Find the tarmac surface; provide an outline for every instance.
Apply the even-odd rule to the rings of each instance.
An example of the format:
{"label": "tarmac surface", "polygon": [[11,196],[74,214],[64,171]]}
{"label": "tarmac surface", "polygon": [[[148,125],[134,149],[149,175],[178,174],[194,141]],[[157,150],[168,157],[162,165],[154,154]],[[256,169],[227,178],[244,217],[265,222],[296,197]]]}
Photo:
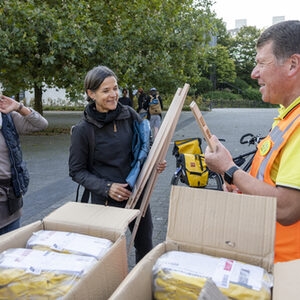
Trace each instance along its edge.
{"label": "tarmac surface", "polygon": [[[72,181],[68,174],[68,161],[70,141],[70,135],[65,134],[44,136],[28,135],[20,137],[24,156],[30,175],[30,183],[28,191],[24,198],[23,215],[21,219],[21,225],[25,225],[41,219],[68,201],[75,201],[77,184]],[[212,134],[225,140],[224,144],[234,156],[255,149],[239,143],[240,136],[247,133],[266,135],[271,127],[273,119],[277,114],[277,109],[238,109],[214,109],[209,112],[203,112],[204,118]],[[164,241],[166,237],[168,219],[169,197],[171,187],[170,183],[172,176],[176,169],[175,160],[172,151],[174,141],[192,137],[202,137],[201,132],[191,112],[182,112],[166,156],[167,166],[166,170],[160,175],[151,197],[150,203],[154,227],[153,240],[154,246]],[[43,113],[49,123],[49,127],[70,127],[78,122],[81,117],[81,112],[49,112]],[[135,264],[134,249],[130,250],[128,257],[129,271]],[[201,148],[205,152],[206,145],[204,140]],[[126,232],[127,240],[130,241],[130,233]]]}

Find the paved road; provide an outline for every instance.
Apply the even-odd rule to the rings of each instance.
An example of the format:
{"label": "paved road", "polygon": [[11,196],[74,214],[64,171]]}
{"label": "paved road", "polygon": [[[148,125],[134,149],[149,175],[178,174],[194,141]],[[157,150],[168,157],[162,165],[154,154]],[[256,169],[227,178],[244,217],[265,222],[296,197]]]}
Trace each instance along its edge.
{"label": "paved road", "polygon": [[[23,226],[42,218],[67,201],[74,201],[75,197],[76,185],[68,175],[68,156],[70,141],[70,135],[63,134],[54,136],[25,136],[21,137],[23,153],[25,159],[30,173],[31,179],[29,189],[24,198],[24,203],[23,216],[21,220]],[[266,135],[269,129],[273,119],[276,115],[276,109],[214,109],[210,112],[204,112],[203,115],[212,133],[221,138],[227,139],[224,143],[233,155],[252,150],[247,146],[239,144],[240,136],[249,132],[256,134]],[[164,173],[160,176],[151,198],[151,204],[154,226],[154,233],[153,238],[155,246],[165,240],[166,236],[170,187],[170,181],[175,169],[175,159],[171,153],[174,140],[182,139],[190,137],[201,137],[201,133],[195,120],[191,112],[182,112],[166,157],[167,163],[167,167]],[[48,120],[50,126],[73,126],[81,117],[81,112],[45,112],[45,116]],[[133,250],[129,254],[129,266],[130,270],[134,264],[134,254]],[[205,143],[203,143],[203,150],[205,150]]]}

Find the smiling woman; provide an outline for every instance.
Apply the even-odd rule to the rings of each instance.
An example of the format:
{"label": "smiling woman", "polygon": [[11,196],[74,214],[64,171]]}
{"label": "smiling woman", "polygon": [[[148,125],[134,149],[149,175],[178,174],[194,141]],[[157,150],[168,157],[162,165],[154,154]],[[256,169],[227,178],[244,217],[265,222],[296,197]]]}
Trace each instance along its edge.
{"label": "smiling woman", "polygon": [[[128,178],[137,163],[142,164],[140,152],[145,155],[144,159],[148,154],[149,148],[150,128],[148,120],[142,120],[137,112],[129,106],[118,102],[119,96],[117,78],[113,71],[104,66],[98,66],[88,72],[85,79],[85,89],[89,103],[85,109],[83,118],[72,130],[69,164],[69,173],[73,180],[86,188],[81,202],[88,202],[90,193],[92,203],[97,204],[124,207],[130,195],[134,184]],[[135,239],[136,261],[140,260],[146,253],[152,249],[152,220],[149,206],[141,222]],[[157,171],[162,171],[165,167],[166,163],[160,163]],[[135,223],[130,223],[129,227],[132,231]],[[137,209],[142,201],[138,201]]]}
{"label": "smiling woman", "polygon": [[118,100],[119,93],[117,81],[115,77],[111,76],[106,78],[105,79],[101,85],[97,90],[93,91],[91,89],[87,89],[87,92],[90,98],[94,100],[95,102],[96,107],[97,111],[102,112],[109,112],[107,111],[116,109]]}

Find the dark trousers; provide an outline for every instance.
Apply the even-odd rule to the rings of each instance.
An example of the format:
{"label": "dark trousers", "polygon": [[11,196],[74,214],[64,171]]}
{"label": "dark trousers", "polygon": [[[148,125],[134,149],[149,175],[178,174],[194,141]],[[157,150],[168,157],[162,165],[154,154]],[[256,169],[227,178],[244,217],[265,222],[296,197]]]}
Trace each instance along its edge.
{"label": "dark trousers", "polygon": [[[141,218],[134,242],[134,246],[136,250],[136,263],[138,263],[153,247],[152,238],[153,230],[153,226],[151,212],[150,205],[149,205],[146,211],[145,217],[141,217]],[[131,232],[132,232],[134,228],[135,220],[129,224],[129,228]]]}
{"label": "dark trousers", "polygon": [[[146,210],[145,217],[141,217],[141,218],[134,242],[134,246],[136,250],[136,263],[138,263],[153,247],[152,237],[153,233],[153,225],[151,213],[150,204]],[[110,198],[107,203],[108,206],[120,207],[125,208],[127,201],[118,202]],[[96,194],[92,194],[92,203],[97,204],[106,205],[107,200],[99,199]],[[135,208],[139,210],[141,203],[143,196],[143,192],[139,199]],[[133,220],[129,225],[130,230],[132,234],[134,228],[135,220]]]}

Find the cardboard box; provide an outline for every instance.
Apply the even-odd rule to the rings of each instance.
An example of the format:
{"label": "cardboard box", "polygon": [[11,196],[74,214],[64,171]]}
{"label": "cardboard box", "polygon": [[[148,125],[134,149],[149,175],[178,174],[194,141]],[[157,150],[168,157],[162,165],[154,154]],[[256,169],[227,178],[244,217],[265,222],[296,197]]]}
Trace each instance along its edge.
{"label": "cardboard box", "polygon": [[166,252],[173,250],[191,252],[196,252],[213,256],[229,258],[262,267],[273,274],[275,279],[273,293],[273,299],[299,299],[300,283],[299,275],[300,269],[300,260],[287,263],[276,264],[273,269],[275,228],[276,216],[276,198],[263,197],[229,193],[217,191],[176,186],[171,189],[167,236],[166,241],[158,245],[137,264],[109,299],[114,300],[136,300],[140,299],[147,300],[152,300],[152,268],[158,258]]}
{"label": "cardboard box", "polygon": [[40,221],[35,222],[0,237],[0,252],[4,251],[10,248],[25,248],[27,240],[29,239],[33,232],[41,230],[56,230],[80,233],[108,239],[114,243],[110,250],[104,255],[88,273],[83,276],[80,280],[69,292],[63,299],[65,300],[74,299],[80,300],[85,299],[108,299],[109,297],[128,273],[127,253],[125,232],[129,223],[139,214],[139,210],[127,209],[90,204],[73,202],[68,202]]}

